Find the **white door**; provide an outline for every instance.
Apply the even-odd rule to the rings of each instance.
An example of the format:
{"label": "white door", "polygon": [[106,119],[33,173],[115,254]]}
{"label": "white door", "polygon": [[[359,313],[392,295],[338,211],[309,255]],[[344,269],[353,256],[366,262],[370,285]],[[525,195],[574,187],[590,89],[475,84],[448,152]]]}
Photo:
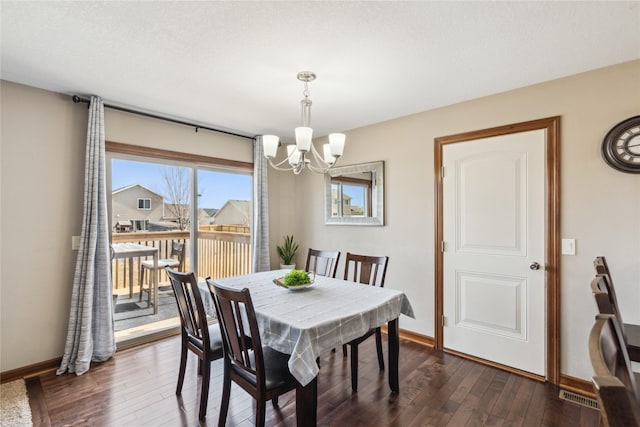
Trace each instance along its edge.
{"label": "white door", "polygon": [[545,372],[545,277],[544,269],[545,251],[545,130],[535,130],[443,145],[443,235],[444,239],[443,268],[443,343],[446,348],[543,376]]}

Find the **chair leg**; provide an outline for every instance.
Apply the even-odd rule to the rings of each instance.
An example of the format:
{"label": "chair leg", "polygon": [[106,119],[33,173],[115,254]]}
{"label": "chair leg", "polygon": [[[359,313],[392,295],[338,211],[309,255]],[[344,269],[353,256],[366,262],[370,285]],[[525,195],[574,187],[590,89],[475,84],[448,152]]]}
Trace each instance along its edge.
{"label": "chair leg", "polygon": [[343,357],[347,357],[347,345],[345,344],[343,344]]}
{"label": "chair leg", "polygon": [[349,347],[351,347],[351,383],[353,392],[357,392],[358,374],[358,344],[354,344]]}
{"label": "chair leg", "polygon": [[208,361],[202,361],[202,384],[200,402],[199,419],[204,420],[206,416],[207,409],[208,397],[210,378],[210,369],[211,363]]}
{"label": "chair leg", "polygon": [[225,365],[223,376],[223,384],[222,397],[220,409],[218,426],[225,426],[229,405],[231,385],[231,382],[229,374],[228,367]]}
{"label": "chair leg", "polygon": [[383,356],[382,345],[381,332],[379,328],[377,328],[375,333],[376,339],[376,343],[379,367],[382,372],[384,369],[384,360]]}
{"label": "chair leg", "polygon": [[256,427],[264,427],[265,425],[266,403],[266,402],[262,396],[256,400],[257,405],[256,410]]}
{"label": "chair leg", "polygon": [[178,381],[176,389],[176,395],[180,395],[183,385],[186,368],[187,356],[188,350],[185,342],[183,337],[181,349],[181,354]]}
{"label": "chair leg", "polygon": [[277,396],[272,399],[272,404],[274,407],[278,407],[278,396]]}

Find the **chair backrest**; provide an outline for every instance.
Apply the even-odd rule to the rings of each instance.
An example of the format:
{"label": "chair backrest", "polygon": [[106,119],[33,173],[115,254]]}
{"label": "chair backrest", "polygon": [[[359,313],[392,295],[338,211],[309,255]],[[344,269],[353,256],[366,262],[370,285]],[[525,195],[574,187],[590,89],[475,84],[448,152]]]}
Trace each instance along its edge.
{"label": "chair backrest", "polygon": [[383,287],[388,263],[389,257],[385,256],[370,256],[354,254],[347,252],[345,264],[345,268],[344,279],[368,285]]}
{"label": "chair backrest", "polygon": [[593,263],[597,274],[603,274],[610,275],[610,273],[606,259],[604,256],[598,256],[594,259]]}
{"label": "chair backrest", "polygon": [[308,252],[305,269],[306,272],[313,272],[317,275],[335,278],[340,255],[340,251],[332,251],[316,250],[310,248]]}
{"label": "chair backrest", "polygon": [[592,292],[594,296],[600,314],[609,314],[615,316],[623,336],[626,338],[626,334],[624,328],[624,324],[618,307],[614,289],[610,280],[610,276],[605,274],[597,274],[591,283]]}
{"label": "chair backrest", "polygon": [[166,271],[171,283],[178,307],[182,330],[182,333],[192,338],[202,342],[203,348],[207,349],[210,348],[210,342],[207,318],[202,299],[198,286],[196,275],[192,272],[184,273],[173,270],[167,267]]}
{"label": "chair backrest", "polygon": [[249,290],[245,288],[240,291],[218,285],[207,277],[207,282],[215,307],[222,334],[225,358],[225,363],[229,363],[236,368],[255,378],[258,389],[265,390],[265,370],[260,335],[253,305]]}
{"label": "chair backrest", "polygon": [[601,415],[604,425],[615,426],[640,426],[640,394],[621,331],[614,315],[598,314],[589,336],[589,353],[594,373],[593,381],[601,408]]}
{"label": "chair backrest", "polygon": [[172,258],[176,258],[179,262],[178,270],[182,270],[184,264],[185,246],[184,242],[176,241],[172,241],[172,244],[170,256]]}
{"label": "chair backrest", "polygon": [[608,286],[607,291],[612,302],[616,307],[618,307],[616,295],[611,274],[605,256],[597,256],[593,262],[597,275],[606,275],[607,277]]}

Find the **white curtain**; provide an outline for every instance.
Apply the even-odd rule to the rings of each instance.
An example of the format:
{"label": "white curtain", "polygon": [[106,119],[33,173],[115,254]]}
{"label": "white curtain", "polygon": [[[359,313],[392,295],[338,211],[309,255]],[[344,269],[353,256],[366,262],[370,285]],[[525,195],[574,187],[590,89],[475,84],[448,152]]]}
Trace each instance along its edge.
{"label": "white curtain", "polygon": [[92,361],[99,362],[108,360],[116,351],[112,302],[111,277],[111,267],[107,213],[106,174],[104,120],[104,105],[101,98],[92,96],[90,100],[86,148],[83,222],[71,298],[71,305],[67,337],[63,359],[57,375],[68,372],[80,375],[88,370]]}
{"label": "white curtain", "polygon": [[270,271],[269,244],[269,227],[268,204],[268,193],[267,162],[263,154],[263,149],[262,136],[258,136],[254,141],[254,160],[253,183],[253,219],[252,242],[252,272]]}

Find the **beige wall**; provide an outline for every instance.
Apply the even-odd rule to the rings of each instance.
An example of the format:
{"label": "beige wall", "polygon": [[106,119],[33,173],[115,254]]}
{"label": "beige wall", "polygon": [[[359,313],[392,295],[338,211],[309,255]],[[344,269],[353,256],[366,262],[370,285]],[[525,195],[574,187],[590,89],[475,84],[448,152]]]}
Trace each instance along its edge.
{"label": "beige wall", "polygon": [[2,81],[1,89],[1,227],[0,231],[1,261],[0,272],[1,372],[59,357],[63,353],[69,310],[70,294],[75,264],[75,254],[71,249],[71,235],[78,235],[82,223],[84,143],[86,136],[87,108],[75,105],[64,96]]}
{"label": "beige wall", "polygon": [[[391,257],[386,286],[404,290],[413,304],[417,319],[401,318],[401,328],[433,336],[433,137],[558,115],[562,117],[561,206],[562,237],[577,238],[577,256],[562,256],[562,373],[588,379],[591,370],[586,352],[586,338],[596,309],[589,289],[593,256],[606,254],[614,272],[625,320],[640,323],[640,224],[640,176],[618,173],[604,164],[600,156],[600,141],[609,128],[623,119],[640,114],[640,60],[476,100],[350,131],[341,165],[385,160],[386,227],[324,226],[322,176],[310,173],[295,177],[288,173],[269,171],[270,234],[272,266],[279,265],[275,249],[285,234],[294,234],[302,249],[296,260],[302,264],[308,246],[372,254],[385,254]],[[86,108],[73,104],[67,97],[2,81],[1,222],[1,313],[2,327],[1,372],[62,356],[75,254],[70,248],[70,237],[80,231]],[[251,162],[251,144],[193,129],[107,110],[107,137],[111,140]],[[35,264],[42,273],[37,278],[20,272],[32,272]]]}
{"label": "beige wall", "polygon": [[[434,220],[433,139],[437,137],[558,115],[561,119],[561,237],[577,238],[577,255],[561,257],[561,373],[588,379],[592,373],[587,353],[587,338],[596,309],[589,286],[593,274],[592,259],[598,255],[606,255],[612,268],[625,322],[640,322],[640,175],[623,174],[608,167],[600,157],[601,140],[613,125],[626,118],[640,114],[640,60],[405,117],[350,131],[341,165],[381,160],[385,160],[385,227],[324,226],[322,214],[322,177],[310,174],[295,181],[297,227],[295,236],[305,251],[309,247],[391,256],[386,285],[406,292],[414,308],[416,319],[401,318],[400,327],[431,336],[434,330]],[[304,256],[298,256],[298,262],[304,261]],[[342,261],[337,271],[342,274]]]}

